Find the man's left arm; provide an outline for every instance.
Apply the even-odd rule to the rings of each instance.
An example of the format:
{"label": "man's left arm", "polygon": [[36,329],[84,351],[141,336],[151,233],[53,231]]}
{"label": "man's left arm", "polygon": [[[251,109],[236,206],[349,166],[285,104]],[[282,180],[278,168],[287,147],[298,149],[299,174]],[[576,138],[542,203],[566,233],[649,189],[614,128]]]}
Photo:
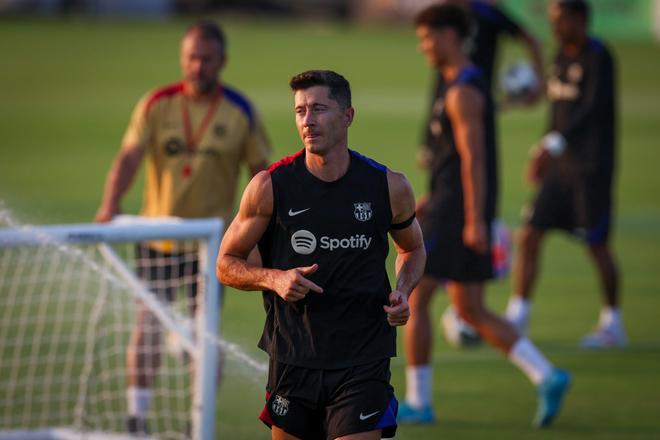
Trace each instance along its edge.
{"label": "man's left arm", "polygon": [[407,299],[423,274],[426,259],[426,255],[420,226],[415,217],[415,200],[412,188],[407,178],[402,174],[388,170],[387,174],[392,213],[392,223],[390,234],[393,240],[397,254],[395,265],[396,277],[396,287],[389,295],[389,305],[384,306],[388,321],[391,326],[405,325],[410,317],[410,313]]}
{"label": "man's left arm", "polygon": [[461,179],[464,203],[464,217],[463,240],[465,246],[480,254],[486,254],[489,245],[486,220],[485,216],[486,186],[486,148],[485,129],[482,117],[485,106],[483,96],[473,87],[469,85],[458,85],[451,88],[447,95],[446,109],[451,121],[457,151],[460,157]]}

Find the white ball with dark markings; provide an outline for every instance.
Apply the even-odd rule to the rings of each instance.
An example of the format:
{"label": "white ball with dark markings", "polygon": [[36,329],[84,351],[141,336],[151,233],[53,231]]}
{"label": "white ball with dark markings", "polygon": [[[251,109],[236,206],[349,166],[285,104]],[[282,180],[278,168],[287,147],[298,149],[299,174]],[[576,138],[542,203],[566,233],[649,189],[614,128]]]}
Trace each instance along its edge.
{"label": "white ball with dark markings", "polygon": [[534,69],[530,63],[525,61],[517,61],[506,66],[502,71],[500,78],[500,87],[503,94],[509,101],[521,101],[539,88],[539,79]]}

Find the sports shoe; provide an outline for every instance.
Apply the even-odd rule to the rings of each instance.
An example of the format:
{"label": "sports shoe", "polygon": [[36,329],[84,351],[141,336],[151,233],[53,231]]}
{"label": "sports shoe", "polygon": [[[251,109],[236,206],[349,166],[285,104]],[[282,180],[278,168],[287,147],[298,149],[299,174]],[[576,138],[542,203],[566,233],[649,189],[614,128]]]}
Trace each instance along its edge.
{"label": "sports shoe", "polygon": [[550,425],[558,413],[561,406],[562,400],[569,388],[571,380],[569,373],[563,370],[555,368],[549,377],[537,386],[538,400],[538,409],[533,424],[536,428],[542,428]]}
{"label": "sports shoe", "polygon": [[580,344],[581,347],[590,349],[622,347],[627,345],[627,338],[622,328],[610,326],[611,327],[600,327],[583,338]]}
{"label": "sports shoe", "polygon": [[133,436],[140,437],[148,435],[148,426],[146,420],[144,419],[133,416],[128,416],[126,419],[126,426],[127,432]]}
{"label": "sports shoe", "polygon": [[414,408],[405,402],[403,402],[398,406],[397,423],[402,424],[430,424],[435,422],[435,418],[432,407],[428,405],[418,409]]}

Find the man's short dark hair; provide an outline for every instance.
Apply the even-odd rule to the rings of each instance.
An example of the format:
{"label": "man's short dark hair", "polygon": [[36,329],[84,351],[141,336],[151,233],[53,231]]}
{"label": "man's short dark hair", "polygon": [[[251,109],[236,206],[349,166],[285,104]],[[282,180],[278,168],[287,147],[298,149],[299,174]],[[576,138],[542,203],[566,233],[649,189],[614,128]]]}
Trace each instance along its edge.
{"label": "man's short dark hair", "polygon": [[344,109],[351,107],[351,92],[349,82],[341,75],[333,71],[327,70],[309,70],[293,76],[289,82],[292,91],[305,90],[314,86],[325,86],[329,88],[329,97],[334,100]]}
{"label": "man's short dark hair", "polygon": [[450,28],[454,29],[462,40],[470,37],[472,24],[468,13],[461,6],[450,4],[436,4],[428,7],[419,12],[415,18],[415,27],[427,26],[433,29],[437,29]]}
{"label": "man's short dark hair", "polygon": [[205,39],[217,41],[221,51],[224,55],[226,47],[226,41],[224,33],[219,25],[215,21],[203,19],[196,22],[187,28],[185,35],[188,35],[192,33],[198,33]]}
{"label": "man's short dark hair", "polygon": [[590,7],[589,3],[585,0],[555,0],[555,4],[562,9],[569,11],[569,13],[582,17],[585,21],[589,21],[590,15]]}

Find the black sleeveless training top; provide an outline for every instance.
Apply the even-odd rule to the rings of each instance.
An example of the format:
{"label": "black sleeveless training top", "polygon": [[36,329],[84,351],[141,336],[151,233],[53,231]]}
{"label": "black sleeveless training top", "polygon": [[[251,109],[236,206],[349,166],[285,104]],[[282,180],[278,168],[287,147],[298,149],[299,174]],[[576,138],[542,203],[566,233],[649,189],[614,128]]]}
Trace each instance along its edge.
{"label": "black sleeveless training top", "polygon": [[266,320],[259,346],[275,361],[310,368],[327,369],[344,368],[394,356],[396,351],[396,331],[388,323],[383,308],[391,291],[385,265],[388,252],[388,232],[392,219],[386,167],[349,149],[350,163],[347,173],[336,181],[326,183],[312,175],[305,166],[305,149],[294,155],[284,158],[270,167],[274,197],[274,209],[269,226],[258,244],[264,266],[283,270],[319,264],[318,271],[307,277],[323,288],[323,293],[309,292],[303,300],[289,304],[272,291],[263,291]]}
{"label": "black sleeveless training top", "polygon": [[480,69],[470,66],[461,70],[455,80],[445,85],[435,104],[430,122],[430,129],[435,139],[431,146],[432,150],[431,174],[430,187],[432,205],[445,210],[454,210],[460,214],[462,219],[464,206],[461,170],[461,158],[456,146],[453,127],[445,107],[445,98],[449,89],[454,86],[467,84],[473,87],[483,95],[485,104],[482,119],[484,133],[485,189],[485,206],[484,213],[485,219],[488,223],[496,217],[498,185],[496,141],[496,132],[493,101],[487,84]]}

